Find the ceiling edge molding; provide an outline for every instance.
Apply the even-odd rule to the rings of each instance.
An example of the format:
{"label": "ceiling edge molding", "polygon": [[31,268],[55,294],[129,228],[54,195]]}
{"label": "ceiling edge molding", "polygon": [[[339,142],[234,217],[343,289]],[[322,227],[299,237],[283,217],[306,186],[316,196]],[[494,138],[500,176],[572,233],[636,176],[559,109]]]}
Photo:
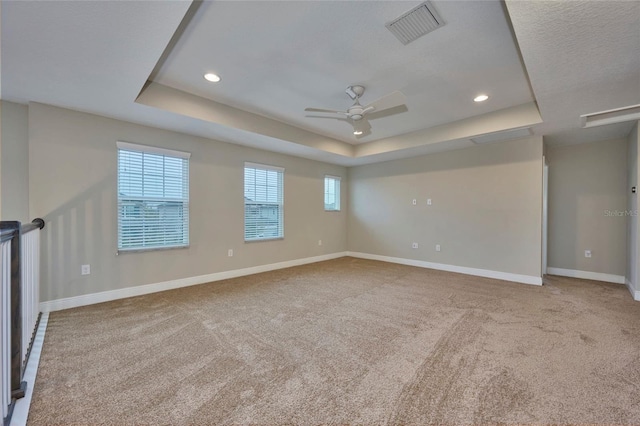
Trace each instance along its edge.
{"label": "ceiling edge molding", "polygon": [[151,82],[137,98],[136,103],[221,125],[294,143],[330,153],[353,158],[354,147],[347,143],[316,134],[282,122],[244,111],[195,95],[157,83]]}
{"label": "ceiling edge molding", "polygon": [[[279,151],[276,147],[284,143],[290,145],[284,152],[306,157],[310,154],[306,150],[310,149],[316,153],[314,157],[323,152],[326,161],[345,166],[350,166],[401,158],[463,148],[474,145],[469,139],[475,136],[518,128],[533,126],[542,122],[537,106],[534,102],[512,107],[402,135],[354,146],[341,141],[325,137],[285,123],[241,110],[192,94],[157,83],[151,82],[135,102],[141,105],[145,105],[224,127],[230,131],[235,131],[237,136],[227,142],[256,147],[256,140],[262,140],[264,144],[261,149]],[[296,150],[306,152],[291,152],[293,146],[299,146]]]}
{"label": "ceiling edge molding", "polygon": [[372,142],[356,146],[355,158],[370,156],[427,145],[438,144],[442,142],[464,139],[469,139],[475,136],[517,128],[530,127],[543,122],[535,102],[524,104],[457,121],[402,135]]}

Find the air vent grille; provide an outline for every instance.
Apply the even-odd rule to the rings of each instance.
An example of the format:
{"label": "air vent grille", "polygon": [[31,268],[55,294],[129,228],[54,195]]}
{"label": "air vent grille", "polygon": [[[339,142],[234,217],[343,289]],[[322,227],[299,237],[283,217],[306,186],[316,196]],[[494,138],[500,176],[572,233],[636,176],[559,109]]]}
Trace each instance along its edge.
{"label": "air vent grille", "polygon": [[385,25],[397,39],[405,45],[434,30],[444,25],[443,21],[429,1],[425,2],[392,21]]}
{"label": "air vent grille", "polygon": [[469,139],[476,144],[484,144],[503,141],[508,140],[512,140],[519,139],[525,137],[531,136],[533,133],[530,127],[526,127],[520,128],[506,130],[483,135],[477,136]]}
{"label": "air vent grille", "polygon": [[586,128],[634,120],[640,119],[640,104],[604,111],[589,114],[585,114],[580,116],[582,127]]}

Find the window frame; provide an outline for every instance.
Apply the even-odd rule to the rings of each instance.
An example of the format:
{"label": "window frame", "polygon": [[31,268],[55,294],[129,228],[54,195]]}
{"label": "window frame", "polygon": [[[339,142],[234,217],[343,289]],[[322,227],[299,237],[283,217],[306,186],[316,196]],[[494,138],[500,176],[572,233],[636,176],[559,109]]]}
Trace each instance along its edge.
{"label": "window frame", "polygon": [[[283,167],[251,162],[244,162],[243,173],[243,230],[244,243],[252,243],[256,242],[280,240],[284,239],[285,234],[284,225],[284,190],[285,170]],[[276,172],[279,174],[278,189],[279,194],[277,194],[278,201],[273,204],[278,206],[278,225],[279,235],[272,237],[247,237],[247,206],[253,203],[247,203],[246,190],[247,183],[246,178],[247,169],[259,170]],[[256,201],[253,205],[259,204]]]}
{"label": "window frame", "polygon": [[[338,176],[330,175],[325,175],[323,182],[323,194],[324,212],[341,212],[341,182],[342,178]],[[331,179],[337,182],[336,190],[334,195],[335,199],[335,208],[327,208],[326,198],[328,194],[327,191],[327,179]]]}
{"label": "window frame", "polygon": [[[190,244],[190,161],[191,153],[146,145],[117,141],[116,146],[116,216],[117,226],[116,245],[118,254],[189,248]],[[121,176],[120,171],[120,152],[124,151],[156,155],[186,161],[182,163],[182,176],[180,180],[181,189],[185,192],[181,198],[170,197],[128,196],[121,196],[120,191]],[[122,229],[122,221],[126,212],[121,213],[121,208],[127,207],[133,201],[141,204],[163,202],[182,203],[182,242],[178,244],[152,245],[138,245],[131,247],[121,247],[123,238]],[[167,190],[164,181],[166,177],[166,170],[163,170],[163,191]],[[164,227],[168,223],[160,222]],[[144,167],[140,173],[144,174]]]}

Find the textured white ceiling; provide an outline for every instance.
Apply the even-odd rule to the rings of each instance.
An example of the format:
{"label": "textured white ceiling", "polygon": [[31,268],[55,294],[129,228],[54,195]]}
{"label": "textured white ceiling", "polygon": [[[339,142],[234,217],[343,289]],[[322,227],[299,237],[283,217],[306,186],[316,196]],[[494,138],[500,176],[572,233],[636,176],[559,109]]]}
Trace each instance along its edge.
{"label": "textured white ceiling", "polygon": [[127,1],[123,2],[103,1],[2,1],[2,99],[25,103],[33,101],[69,107],[87,111],[105,113],[105,107],[115,109],[106,115],[117,115],[116,107],[122,107],[133,102],[169,41],[190,3],[182,1],[153,2]]}
{"label": "textured white ceiling", "polygon": [[[192,2],[186,1],[141,2],[85,1],[1,1],[2,15],[2,99],[20,102],[41,102],[176,131],[344,165],[355,165],[469,146],[471,136],[533,124],[535,133],[551,143],[577,143],[626,136],[632,124],[627,123],[580,130],[578,115],[640,103],[640,2],[540,2],[507,0],[508,10],[544,124],[533,104],[525,105],[532,100],[502,5],[496,1],[454,2],[433,0],[447,25],[404,47],[384,27],[384,23],[419,3],[394,1],[304,2],[205,2],[162,68],[158,62]],[[346,123],[305,118],[303,108],[310,106],[341,109],[351,104],[343,89],[352,83],[366,84],[365,102],[397,89],[406,92],[408,112],[372,121],[373,136],[355,147]],[[139,99],[138,94],[155,68],[159,81],[182,90],[155,85]],[[224,79],[218,87],[206,83],[200,76],[208,70],[218,71]],[[479,91],[486,91],[493,96],[486,104],[473,104],[469,99]],[[197,109],[198,114],[185,112],[184,105]],[[167,97],[167,93],[187,95]]]}
{"label": "textured white ceiling", "polygon": [[507,1],[507,5],[531,83],[544,123],[536,128],[537,132],[548,135],[547,141],[556,144],[585,142],[625,136],[631,128],[631,123],[625,123],[594,129],[580,129],[579,115],[606,110],[640,103],[640,2],[636,1]]}
{"label": "textured white ceiling", "polygon": [[[204,3],[154,79],[159,83],[241,109],[269,117],[349,143],[358,143],[385,138],[529,102],[533,100],[502,5],[497,1],[462,1],[433,3],[447,25],[404,46],[384,27],[386,23],[419,4],[415,1],[294,1],[270,2],[229,1]],[[363,84],[367,89],[361,101],[370,102],[397,89],[407,94],[407,112],[372,120],[372,135],[359,139],[354,137],[349,123],[331,119],[310,118],[305,115],[322,115],[304,112],[305,106],[345,110],[353,103],[343,90],[350,84]],[[201,78],[206,71],[214,71],[222,77],[222,83],[212,84]],[[484,104],[473,103],[472,98],[481,92],[492,97]]]}

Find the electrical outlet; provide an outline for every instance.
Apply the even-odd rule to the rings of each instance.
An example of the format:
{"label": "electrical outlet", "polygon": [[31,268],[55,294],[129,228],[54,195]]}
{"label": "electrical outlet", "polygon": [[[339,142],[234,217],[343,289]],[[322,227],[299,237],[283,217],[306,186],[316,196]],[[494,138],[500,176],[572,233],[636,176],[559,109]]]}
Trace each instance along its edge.
{"label": "electrical outlet", "polygon": [[228,257],[232,257],[233,255],[233,249],[229,249],[228,252]]}
{"label": "electrical outlet", "polygon": [[417,205],[417,199],[413,199],[412,202],[412,203],[414,206]]}
{"label": "electrical outlet", "polygon": [[432,205],[432,201],[429,197],[429,199],[427,199],[427,205]]}
{"label": "electrical outlet", "polygon": [[441,247],[438,243],[435,247],[436,251],[439,252],[441,251]]}
{"label": "electrical outlet", "polygon": [[86,265],[81,265],[81,275],[88,275],[91,273],[90,269],[90,265],[88,264],[84,264]]}
{"label": "electrical outlet", "polygon": [[592,256],[591,250],[585,250],[584,254],[585,258],[591,258]]}
{"label": "electrical outlet", "polygon": [[413,244],[412,242],[412,247],[413,249],[417,249],[419,247],[418,243],[414,242]]}
{"label": "electrical outlet", "polygon": [[322,240],[318,240],[318,246],[322,246]]}

